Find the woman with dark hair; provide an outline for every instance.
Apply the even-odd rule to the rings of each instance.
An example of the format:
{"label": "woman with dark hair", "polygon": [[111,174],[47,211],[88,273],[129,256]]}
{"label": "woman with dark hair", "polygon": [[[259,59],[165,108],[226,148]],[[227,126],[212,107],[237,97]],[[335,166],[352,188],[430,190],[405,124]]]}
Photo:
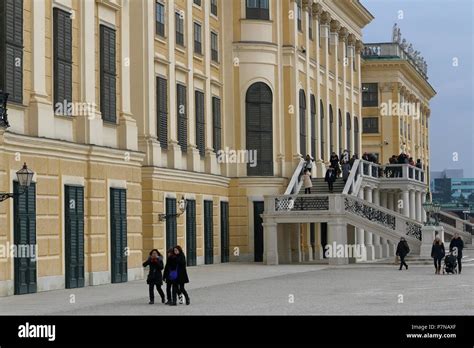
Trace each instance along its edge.
{"label": "woman with dark hair", "polygon": [[166,263],[163,274],[163,278],[167,284],[166,289],[167,302],[165,303],[168,305],[176,305],[176,298],[179,294],[179,290],[177,285],[175,276],[177,275],[177,259],[173,248],[167,249],[167,258]]}
{"label": "woman with dark hair", "polygon": [[[188,294],[185,288],[185,283],[189,283],[189,279],[187,274],[186,265],[186,259],[183,250],[178,244],[174,249],[174,253],[176,257],[177,263],[177,285],[179,292],[184,295],[186,301],[186,305],[190,305],[190,299]],[[173,297],[174,301],[176,301],[176,297]]]}
{"label": "woman with dark hair", "polygon": [[161,288],[163,281],[162,275],[163,265],[163,257],[157,249],[154,249],[150,251],[148,259],[143,263],[143,267],[149,266],[149,273],[147,279],[147,283],[149,286],[149,297],[150,299],[149,304],[154,304],[154,287],[156,286],[158,292],[161,297],[162,303],[165,303],[165,296]]}
{"label": "woman with dark hair", "polygon": [[445,248],[443,243],[439,237],[437,235],[433,243],[432,248],[431,255],[434,261],[435,270],[435,274],[440,274],[441,268],[441,262],[445,255]]}

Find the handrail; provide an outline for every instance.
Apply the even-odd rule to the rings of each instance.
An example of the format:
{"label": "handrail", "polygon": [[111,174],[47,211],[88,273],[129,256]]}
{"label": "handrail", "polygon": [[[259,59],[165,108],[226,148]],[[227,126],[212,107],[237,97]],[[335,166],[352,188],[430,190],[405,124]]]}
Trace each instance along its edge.
{"label": "handrail", "polygon": [[358,180],[361,176],[360,175],[360,159],[356,159],[353,163],[352,167],[351,168],[350,173],[345,185],[342,193],[345,194],[349,194],[356,195],[359,193],[355,191],[357,179]]}
{"label": "handrail", "polygon": [[474,230],[474,224],[468,221],[461,219],[446,212],[440,210],[439,214],[449,219],[451,219],[455,221],[455,225],[450,224],[444,221],[439,221],[444,223],[457,229],[461,229],[466,232],[473,234]]}
{"label": "handrail", "polygon": [[362,167],[361,175],[374,178],[387,180],[398,179],[403,179],[416,181],[420,182],[425,183],[425,172],[421,169],[412,165],[408,164],[392,164],[380,165],[372,162],[366,161],[361,159]]}
{"label": "handrail", "polygon": [[290,181],[284,194],[288,195],[299,191],[297,191],[299,184],[299,180],[298,180],[305,162],[302,158],[300,161],[294,172]]}

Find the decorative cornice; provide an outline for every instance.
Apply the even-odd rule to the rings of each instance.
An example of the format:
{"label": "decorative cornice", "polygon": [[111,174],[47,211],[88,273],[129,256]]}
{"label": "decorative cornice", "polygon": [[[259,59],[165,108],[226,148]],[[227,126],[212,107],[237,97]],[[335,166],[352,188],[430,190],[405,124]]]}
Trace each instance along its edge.
{"label": "decorative cornice", "polygon": [[331,16],[329,12],[325,11],[323,11],[320,17],[321,24],[326,25],[328,25],[331,21]]}
{"label": "decorative cornice", "polygon": [[356,51],[357,54],[358,52],[358,54],[363,50],[364,46],[364,45],[361,40],[357,40],[356,43],[355,47]]}
{"label": "decorative cornice", "polygon": [[341,29],[341,25],[339,21],[337,20],[331,20],[330,23],[330,30],[331,32],[335,32],[337,33]]}
{"label": "decorative cornice", "polygon": [[339,38],[340,40],[345,42],[348,37],[349,33],[348,29],[345,27],[341,27],[338,34],[339,34]]}
{"label": "decorative cornice", "polygon": [[356,42],[357,42],[356,37],[355,35],[351,33],[351,34],[348,35],[348,40],[347,38],[348,44],[348,45],[353,46],[355,46]]}
{"label": "decorative cornice", "polygon": [[317,3],[313,3],[312,8],[312,13],[313,17],[319,19],[323,11],[322,8],[321,4]]}

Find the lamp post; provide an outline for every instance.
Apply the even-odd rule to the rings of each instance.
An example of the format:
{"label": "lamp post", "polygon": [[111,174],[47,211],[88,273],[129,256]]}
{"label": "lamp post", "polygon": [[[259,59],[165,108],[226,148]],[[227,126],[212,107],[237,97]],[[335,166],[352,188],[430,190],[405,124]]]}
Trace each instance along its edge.
{"label": "lamp post", "polygon": [[429,190],[426,194],[426,198],[424,203],[422,204],[423,208],[425,211],[427,216],[425,224],[426,226],[430,226],[433,225],[431,219],[431,215],[433,212],[433,203],[431,199],[431,194]]}
{"label": "lamp post", "polygon": [[2,202],[10,198],[24,194],[27,190],[31,183],[34,175],[34,172],[29,169],[28,168],[25,162],[23,166],[19,171],[16,172],[18,182],[20,187],[19,188],[19,192],[17,193],[0,193],[0,202]]}
{"label": "lamp post", "polygon": [[173,214],[160,214],[159,217],[159,221],[164,221],[169,218],[174,217],[178,217],[180,216],[186,211],[187,207],[187,200],[186,200],[183,195],[181,199],[177,202],[179,213]]}
{"label": "lamp post", "polygon": [[0,90],[0,127],[3,128],[7,128],[10,126],[8,122],[7,111],[7,106],[8,96],[9,94]]}

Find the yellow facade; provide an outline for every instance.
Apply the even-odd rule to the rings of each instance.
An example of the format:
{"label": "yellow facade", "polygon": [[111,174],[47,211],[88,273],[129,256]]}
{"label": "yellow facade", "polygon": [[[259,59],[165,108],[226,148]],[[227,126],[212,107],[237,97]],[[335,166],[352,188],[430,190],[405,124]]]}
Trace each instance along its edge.
{"label": "yellow facade", "polygon": [[[50,0],[46,1],[24,1],[24,45],[23,104],[9,103],[10,129],[0,132],[0,191],[11,192],[15,173],[24,161],[36,173],[37,193],[36,231],[40,256],[38,262],[38,290],[63,288],[65,270],[63,186],[68,182],[85,187],[85,262],[86,286],[110,282],[111,262],[110,206],[109,189],[114,187],[127,189],[128,280],[142,277],[141,262],[150,249],[157,248],[163,252],[166,247],[166,222],[158,220],[166,210],[166,198],[196,200],[196,249],[197,265],[205,263],[204,201],[212,201],[213,227],[212,232],[214,263],[221,261],[221,202],[229,203],[229,248],[231,261],[253,261],[256,257],[255,202],[263,202],[265,195],[278,194],[284,191],[302,155],[310,154],[317,160],[313,175],[322,176],[331,151],[340,153],[345,149],[360,154],[362,149],[361,62],[362,28],[372,20],[371,14],[357,1],[269,0],[268,19],[249,19],[245,0],[217,1],[217,15],[211,14],[211,0],[203,0],[200,7],[191,0],[142,1],[118,0]],[[271,92],[271,154],[268,167],[272,175],[249,175],[247,163],[220,162],[213,141],[213,98],[219,98],[221,107],[221,149],[248,150],[247,121],[253,115],[248,113],[247,92],[257,83],[263,83]],[[52,13],[54,6],[72,12],[72,64],[73,101],[95,104],[90,115],[73,117],[58,116],[53,113]],[[100,44],[99,25],[105,23],[116,30],[116,124],[105,122],[100,114]],[[167,149],[160,144],[158,130],[157,76],[166,80]],[[187,142],[186,151],[182,151],[179,141],[177,83],[186,87]],[[13,201],[0,203],[0,242],[13,241]],[[196,131],[195,90],[204,93],[204,154],[200,156]],[[14,268],[12,259],[0,259],[0,294],[13,294]],[[187,253],[186,213],[177,218],[177,241]],[[194,53],[194,23],[201,25],[202,54]],[[157,4],[164,7],[164,34],[157,35]],[[176,44],[176,13],[183,19],[183,44]],[[211,31],[218,36],[218,60],[212,60]],[[309,231],[303,228],[303,248],[309,242]],[[300,100],[301,90],[305,95],[306,107],[302,112]],[[301,137],[302,126],[307,134]]]}

